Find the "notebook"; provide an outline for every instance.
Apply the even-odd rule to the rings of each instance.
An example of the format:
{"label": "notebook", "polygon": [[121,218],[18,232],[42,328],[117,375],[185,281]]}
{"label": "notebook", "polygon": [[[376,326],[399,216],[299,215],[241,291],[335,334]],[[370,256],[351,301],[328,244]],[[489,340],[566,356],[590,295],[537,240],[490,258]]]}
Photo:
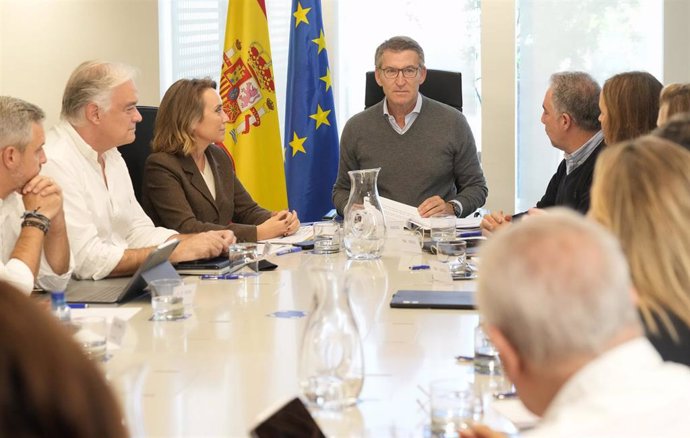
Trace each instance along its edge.
{"label": "notebook", "polygon": [[69,302],[111,304],[122,303],[143,294],[148,283],[153,280],[161,278],[181,278],[167,260],[179,242],[178,240],[171,240],[160,245],[151,252],[132,277],[97,280],[70,280],[66,290],[66,300]]}
{"label": "notebook", "polygon": [[175,265],[174,266],[178,273],[184,275],[199,275],[210,274],[221,275],[229,272],[231,263],[227,255],[222,255],[217,257],[185,262],[181,262]]}
{"label": "notebook", "polygon": [[471,291],[440,291],[418,290],[398,290],[392,297],[390,304],[390,308],[417,308],[440,309],[475,309],[475,304],[474,296],[475,292]]}

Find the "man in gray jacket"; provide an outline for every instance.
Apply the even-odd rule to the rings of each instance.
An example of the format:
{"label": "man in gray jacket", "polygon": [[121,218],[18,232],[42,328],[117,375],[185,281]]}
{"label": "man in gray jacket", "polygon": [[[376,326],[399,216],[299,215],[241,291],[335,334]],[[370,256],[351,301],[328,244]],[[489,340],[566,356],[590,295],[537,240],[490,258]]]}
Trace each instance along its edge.
{"label": "man in gray jacket", "polygon": [[441,213],[454,214],[459,217],[466,216],[485,203],[488,190],[478,159],[473,135],[464,116],[456,109],[421,95],[418,88],[426,78],[423,49],[410,37],[398,36],[385,41],[377,48],[375,58],[375,75],[377,82],[383,89],[385,97],[381,102],[354,116],[345,125],[340,143],[340,156],[338,176],[333,189],[333,201],[338,211],[342,215],[349,196],[350,186],[348,171],[381,167],[378,182],[379,195],[408,205],[417,206],[421,217],[427,217]]}

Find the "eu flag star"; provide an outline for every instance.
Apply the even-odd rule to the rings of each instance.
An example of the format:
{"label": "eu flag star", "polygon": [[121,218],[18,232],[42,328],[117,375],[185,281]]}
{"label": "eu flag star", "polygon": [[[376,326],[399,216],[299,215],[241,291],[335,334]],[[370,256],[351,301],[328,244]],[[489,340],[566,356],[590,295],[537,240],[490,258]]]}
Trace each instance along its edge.
{"label": "eu flag star", "polygon": [[326,49],[326,43],[324,35],[323,30],[320,31],[320,35],[318,38],[310,40],[313,42],[318,45],[318,50],[317,54],[320,54],[322,50]]}
{"label": "eu flag star", "polygon": [[330,69],[328,67],[327,70],[326,75],[319,78],[320,80],[324,82],[326,86],[325,91],[328,91],[330,88],[332,84],[330,73]]}
{"label": "eu flag star", "polygon": [[317,105],[317,111],[316,113],[309,116],[311,118],[315,120],[316,122],[316,129],[317,129],[323,124],[330,126],[330,122],[328,120],[328,116],[332,110],[328,110],[324,111],[320,106],[321,105]]}
{"label": "eu flag star", "polygon": [[308,20],[307,15],[311,8],[303,8],[300,2],[298,2],[298,6],[296,11],[292,14],[295,18],[295,29],[301,23],[309,24]]}
{"label": "eu flag star", "polygon": [[304,142],[306,141],[307,137],[299,138],[296,133],[296,132],[293,131],[293,140],[289,142],[289,144],[292,148],[292,154],[293,158],[297,153],[297,152],[301,152],[306,154],[306,150],[304,148]]}

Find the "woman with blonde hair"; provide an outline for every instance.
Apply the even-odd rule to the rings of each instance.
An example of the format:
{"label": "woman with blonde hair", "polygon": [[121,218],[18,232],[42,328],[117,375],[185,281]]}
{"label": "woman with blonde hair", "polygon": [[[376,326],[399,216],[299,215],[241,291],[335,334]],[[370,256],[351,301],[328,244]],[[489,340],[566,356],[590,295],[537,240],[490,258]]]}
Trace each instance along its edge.
{"label": "woman with blonde hair", "polygon": [[657,121],[657,125],[661,126],[668,122],[671,117],[676,114],[690,112],[690,84],[673,83],[666,86],[661,90],[659,106],[659,112]]}
{"label": "woman with blonde hair", "polygon": [[212,230],[228,229],[233,231],[239,241],[255,241],[293,234],[299,229],[300,223],[296,213],[288,211],[272,212],[261,207],[253,200],[237,177],[230,156],[218,145],[224,141],[226,125],[229,119],[224,110],[214,81],[210,79],[181,79],[174,83],[165,93],[157,114],[152,145],[152,153],[147,159],[144,170],[142,194],[142,205],[149,217],[158,225],[174,229],[182,233],[194,233]]}
{"label": "woman with blonde hair", "polygon": [[599,117],[607,146],[635,138],[648,133],[656,127],[659,109],[659,98],[662,85],[652,74],[645,72],[634,71],[617,74],[607,80],[602,88],[599,101],[600,113]]}
{"label": "woman with blonde hair", "polygon": [[595,167],[589,215],[611,231],[618,237],[628,261],[638,300],[638,306],[649,338],[664,359],[690,365],[690,228],[687,224],[690,213],[690,152],[671,142],[652,136],[645,136],[634,140],[614,145],[601,153]]}

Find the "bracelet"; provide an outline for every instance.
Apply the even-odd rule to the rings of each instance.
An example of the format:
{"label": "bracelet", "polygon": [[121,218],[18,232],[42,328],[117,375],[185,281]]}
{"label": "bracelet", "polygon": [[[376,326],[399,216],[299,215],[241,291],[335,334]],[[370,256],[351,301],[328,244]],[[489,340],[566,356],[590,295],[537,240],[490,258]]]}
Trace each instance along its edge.
{"label": "bracelet", "polygon": [[38,212],[38,208],[32,211],[26,211],[22,214],[21,218],[25,220],[30,219],[35,219],[42,223],[43,224],[48,228],[50,227],[51,221],[48,217]]}
{"label": "bracelet", "polygon": [[27,219],[25,219],[21,224],[22,229],[23,228],[28,226],[35,227],[41,230],[46,235],[49,229],[49,226],[44,223],[33,220]]}

